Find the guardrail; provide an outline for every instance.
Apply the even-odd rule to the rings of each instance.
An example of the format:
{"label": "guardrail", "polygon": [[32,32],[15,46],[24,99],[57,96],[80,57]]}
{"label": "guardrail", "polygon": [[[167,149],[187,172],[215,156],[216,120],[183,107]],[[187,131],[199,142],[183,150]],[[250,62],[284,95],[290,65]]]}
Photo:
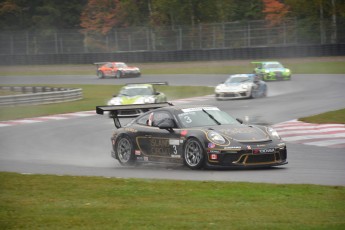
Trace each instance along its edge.
{"label": "guardrail", "polygon": [[82,89],[78,88],[59,88],[49,87],[39,86],[41,87],[34,86],[30,87],[26,86],[21,87],[17,86],[0,86],[0,90],[5,90],[19,93],[21,94],[8,95],[4,96],[0,96],[0,106],[26,105],[33,105],[44,104],[57,103],[69,101],[73,101],[82,99]]}

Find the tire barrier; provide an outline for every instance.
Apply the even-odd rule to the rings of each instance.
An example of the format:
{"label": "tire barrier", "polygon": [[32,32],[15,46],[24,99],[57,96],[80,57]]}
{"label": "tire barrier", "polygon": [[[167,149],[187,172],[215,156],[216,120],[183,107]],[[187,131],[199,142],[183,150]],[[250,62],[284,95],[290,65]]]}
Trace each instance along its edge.
{"label": "tire barrier", "polygon": [[0,90],[11,91],[11,95],[13,92],[13,95],[0,96],[0,106],[5,106],[28,105],[32,105],[47,104],[64,102],[71,101],[79,100],[83,98],[82,93],[82,89],[78,88],[59,88],[40,86],[0,86]]}

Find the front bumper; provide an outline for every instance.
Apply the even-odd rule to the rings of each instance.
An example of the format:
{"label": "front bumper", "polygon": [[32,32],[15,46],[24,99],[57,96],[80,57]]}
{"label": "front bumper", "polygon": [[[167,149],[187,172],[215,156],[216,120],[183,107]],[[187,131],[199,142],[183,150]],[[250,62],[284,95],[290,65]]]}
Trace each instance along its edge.
{"label": "front bumper", "polygon": [[270,153],[257,153],[253,150],[247,150],[231,151],[223,150],[216,153],[215,154],[214,150],[208,151],[208,158],[207,165],[210,166],[233,167],[243,168],[260,167],[266,167],[282,165],[287,164],[287,152],[286,148],[274,148],[274,151]]}
{"label": "front bumper", "polygon": [[237,92],[216,92],[215,95],[216,99],[221,100],[231,99],[244,98],[249,98],[250,96],[250,92],[246,91],[239,91]]}
{"label": "front bumper", "polygon": [[261,76],[264,81],[269,81],[286,80],[290,80],[291,78],[291,74],[286,72],[276,71],[275,72],[263,73],[262,72]]}

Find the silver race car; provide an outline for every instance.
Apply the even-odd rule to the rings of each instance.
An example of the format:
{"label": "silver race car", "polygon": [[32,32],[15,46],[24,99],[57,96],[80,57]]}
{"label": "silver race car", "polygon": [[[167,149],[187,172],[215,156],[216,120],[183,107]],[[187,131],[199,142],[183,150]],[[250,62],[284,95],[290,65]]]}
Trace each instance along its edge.
{"label": "silver race car", "polygon": [[216,86],[215,91],[215,96],[217,100],[231,99],[240,98],[248,98],[267,97],[267,87],[266,83],[259,78],[256,74],[236,74],[234,75],[230,75],[228,79],[223,83]]}

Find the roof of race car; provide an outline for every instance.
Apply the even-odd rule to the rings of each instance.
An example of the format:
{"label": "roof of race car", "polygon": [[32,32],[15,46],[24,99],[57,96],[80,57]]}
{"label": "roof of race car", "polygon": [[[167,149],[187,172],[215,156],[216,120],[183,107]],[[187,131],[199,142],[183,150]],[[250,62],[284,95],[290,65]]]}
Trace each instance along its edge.
{"label": "roof of race car", "polygon": [[234,74],[229,76],[229,78],[244,77],[253,77],[257,75],[255,74],[252,73],[248,74]]}
{"label": "roof of race car", "polygon": [[277,63],[281,63],[277,61],[258,61],[256,62],[250,62],[253,64],[259,64],[266,63],[264,64],[269,63],[275,63],[273,64]]}
{"label": "roof of race car", "polygon": [[161,109],[172,110],[176,110],[193,109],[210,108],[215,108],[219,109],[218,108],[217,106],[209,105],[174,105],[170,106],[164,107]]}

